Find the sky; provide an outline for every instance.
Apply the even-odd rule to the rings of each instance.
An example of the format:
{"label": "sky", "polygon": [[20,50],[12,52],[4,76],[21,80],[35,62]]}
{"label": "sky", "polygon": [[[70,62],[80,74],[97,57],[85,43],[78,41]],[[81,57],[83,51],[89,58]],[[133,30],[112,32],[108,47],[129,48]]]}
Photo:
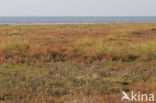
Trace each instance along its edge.
{"label": "sky", "polygon": [[0,0],[0,16],[156,16],[156,0]]}

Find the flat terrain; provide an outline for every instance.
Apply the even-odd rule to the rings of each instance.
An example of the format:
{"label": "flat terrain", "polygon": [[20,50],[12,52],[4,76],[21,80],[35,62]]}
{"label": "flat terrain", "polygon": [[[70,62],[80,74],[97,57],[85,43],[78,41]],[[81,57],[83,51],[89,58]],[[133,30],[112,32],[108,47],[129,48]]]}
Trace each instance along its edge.
{"label": "flat terrain", "polygon": [[109,24],[84,24],[52,25],[1,25],[0,28],[0,96],[0,103],[130,103],[127,101],[121,101],[122,91],[129,93],[133,91],[144,93],[152,93],[156,95],[156,23],[111,23]]}

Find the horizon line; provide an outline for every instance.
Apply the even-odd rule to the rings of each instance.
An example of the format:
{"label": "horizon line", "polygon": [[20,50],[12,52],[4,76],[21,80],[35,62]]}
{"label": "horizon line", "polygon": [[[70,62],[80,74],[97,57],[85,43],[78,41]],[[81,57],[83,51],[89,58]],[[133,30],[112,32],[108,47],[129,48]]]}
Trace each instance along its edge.
{"label": "horizon line", "polygon": [[0,16],[1,17],[156,17],[156,16]]}

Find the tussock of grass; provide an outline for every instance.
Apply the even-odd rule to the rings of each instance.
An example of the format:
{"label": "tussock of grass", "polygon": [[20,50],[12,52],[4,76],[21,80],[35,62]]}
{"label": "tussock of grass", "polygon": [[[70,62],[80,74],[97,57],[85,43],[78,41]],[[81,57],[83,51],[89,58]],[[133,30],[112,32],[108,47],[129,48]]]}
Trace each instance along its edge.
{"label": "tussock of grass", "polygon": [[30,46],[29,42],[25,40],[24,41],[20,40],[10,40],[8,41],[1,41],[0,46],[0,52],[7,52],[13,50],[19,50],[28,49]]}
{"label": "tussock of grass", "polygon": [[11,36],[20,36],[21,35],[19,31],[18,30],[14,30],[14,31],[7,32],[9,33],[6,35]]}
{"label": "tussock of grass", "polygon": [[118,35],[113,36],[115,35],[109,35],[105,37],[105,40],[112,41],[118,40],[119,39]]}

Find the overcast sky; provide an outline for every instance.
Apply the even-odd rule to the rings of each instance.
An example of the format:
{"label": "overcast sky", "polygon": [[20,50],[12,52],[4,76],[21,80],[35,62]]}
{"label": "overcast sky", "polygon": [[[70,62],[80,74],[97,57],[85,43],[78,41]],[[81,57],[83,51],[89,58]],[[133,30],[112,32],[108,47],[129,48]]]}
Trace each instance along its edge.
{"label": "overcast sky", "polygon": [[156,0],[0,0],[0,16],[156,16]]}

